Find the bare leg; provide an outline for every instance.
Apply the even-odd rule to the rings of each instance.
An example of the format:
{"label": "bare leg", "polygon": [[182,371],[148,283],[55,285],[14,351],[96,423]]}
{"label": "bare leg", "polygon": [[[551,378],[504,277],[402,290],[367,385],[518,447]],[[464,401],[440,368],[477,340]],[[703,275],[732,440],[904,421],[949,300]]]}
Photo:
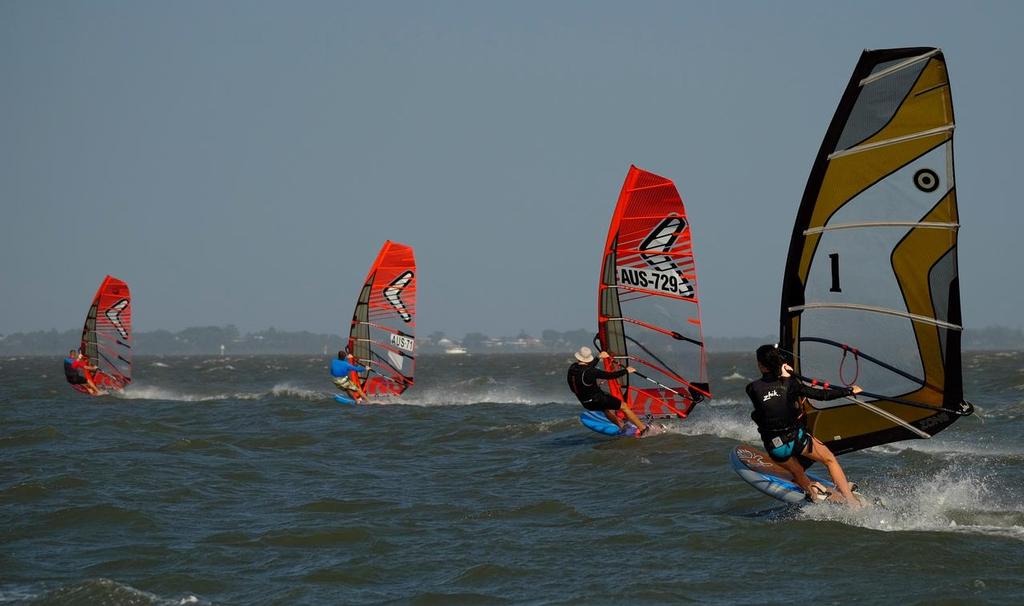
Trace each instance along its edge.
{"label": "bare leg", "polygon": [[803,467],[794,456],[783,462],[777,463],[792,474],[797,485],[807,494],[811,494],[811,481],[807,475]]}
{"label": "bare leg", "polygon": [[357,384],[359,383],[356,383],[355,393],[361,398],[361,400],[365,401],[368,399],[366,394],[362,388],[362,387]]}
{"label": "bare leg", "polygon": [[100,395],[101,391],[99,389],[94,383],[91,374],[87,371],[83,371],[83,375],[85,378],[87,383],[88,389],[91,395]]}
{"label": "bare leg", "polygon": [[604,410],[603,412],[609,420],[617,426],[620,430],[624,428],[624,424],[618,416],[614,410]]}
{"label": "bare leg", "polygon": [[847,504],[854,507],[860,507],[860,501],[853,494],[845,474],[834,455],[820,440],[812,437],[812,441],[804,451],[802,455],[826,466],[834,483]]}
{"label": "bare leg", "polygon": [[638,433],[643,431],[646,429],[646,425],[642,422],[632,409],[631,410],[627,404],[623,404],[621,409],[629,420],[631,422],[637,427]]}

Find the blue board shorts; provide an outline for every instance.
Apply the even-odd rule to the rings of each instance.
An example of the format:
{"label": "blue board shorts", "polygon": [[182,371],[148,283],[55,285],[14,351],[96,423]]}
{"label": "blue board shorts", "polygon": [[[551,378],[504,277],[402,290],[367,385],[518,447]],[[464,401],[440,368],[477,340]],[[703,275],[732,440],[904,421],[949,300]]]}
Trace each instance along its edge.
{"label": "blue board shorts", "polygon": [[[771,459],[777,462],[784,462],[793,456],[801,454],[807,445],[811,442],[810,435],[802,428],[798,428],[795,432],[765,441],[764,446]],[[781,445],[775,446],[775,439],[784,441]]]}

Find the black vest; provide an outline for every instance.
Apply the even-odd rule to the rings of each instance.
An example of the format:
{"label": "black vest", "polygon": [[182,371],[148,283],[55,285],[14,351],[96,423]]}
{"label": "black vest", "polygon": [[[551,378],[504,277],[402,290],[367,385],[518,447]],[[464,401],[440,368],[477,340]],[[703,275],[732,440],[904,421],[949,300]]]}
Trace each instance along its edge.
{"label": "black vest", "polygon": [[79,369],[73,368],[74,359],[66,358],[64,360],[64,369],[66,380],[70,382],[83,381],[85,378]]}
{"label": "black vest", "polygon": [[752,402],[755,411],[750,416],[757,424],[761,435],[771,435],[783,433],[801,426],[800,411],[796,403],[799,396],[799,387],[792,378],[788,378],[780,380],[767,380],[763,377],[747,385],[746,391]]}
{"label": "black vest", "polygon": [[582,364],[574,363],[569,368],[567,374],[567,381],[571,390],[577,397],[581,403],[586,403],[597,397],[601,396],[603,393],[597,383],[596,377],[593,372],[594,364]]}

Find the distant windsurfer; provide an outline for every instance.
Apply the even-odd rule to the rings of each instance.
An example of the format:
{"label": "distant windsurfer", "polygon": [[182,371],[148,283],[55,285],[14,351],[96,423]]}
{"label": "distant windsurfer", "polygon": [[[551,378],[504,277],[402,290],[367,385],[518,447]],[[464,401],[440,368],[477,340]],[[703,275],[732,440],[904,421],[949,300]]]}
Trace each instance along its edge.
{"label": "distant windsurfer", "polygon": [[638,437],[643,436],[649,429],[628,406],[624,406],[622,401],[603,391],[597,383],[598,379],[615,379],[636,371],[634,367],[627,367],[611,372],[597,368],[597,360],[609,358],[608,352],[601,351],[596,358],[589,347],[584,346],[574,353],[576,360],[568,369],[567,380],[570,388],[586,410],[603,411],[607,418],[622,430],[625,426],[617,411],[621,410],[632,424],[636,425]]}
{"label": "distant windsurfer", "polygon": [[64,361],[64,371],[67,382],[72,385],[83,385],[90,395],[101,395],[102,391],[94,384],[91,374],[97,367],[89,365],[86,357],[79,350],[70,350],[68,356]]}
{"label": "distant windsurfer", "polygon": [[849,482],[833,453],[807,430],[800,399],[833,400],[862,392],[860,386],[819,388],[806,385],[791,374],[793,369],[786,362],[775,345],[763,345],[756,350],[758,367],[763,376],[747,385],[746,392],[754,407],[751,417],[757,425],[765,448],[770,458],[792,474],[796,482],[812,501],[820,501],[828,497],[828,491],[820,484],[809,479],[796,456],[802,456],[825,465],[844,501],[852,506],[859,506],[859,501],[853,496]]}
{"label": "distant windsurfer", "polygon": [[335,385],[346,392],[357,402],[365,401],[367,397],[361,386],[351,376],[351,372],[366,372],[366,367],[358,365],[354,363],[354,357],[346,350],[340,350],[337,355],[337,359],[332,360],[330,371],[332,376],[335,377],[334,382]]}

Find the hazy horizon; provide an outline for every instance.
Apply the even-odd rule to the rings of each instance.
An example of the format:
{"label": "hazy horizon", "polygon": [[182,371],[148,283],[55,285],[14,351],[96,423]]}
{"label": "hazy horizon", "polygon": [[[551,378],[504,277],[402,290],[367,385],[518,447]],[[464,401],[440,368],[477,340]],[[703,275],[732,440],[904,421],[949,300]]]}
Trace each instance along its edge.
{"label": "hazy horizon", "polygon": [[610,215],[630,163],[675,180],[691,219],[706,335],[723,338],[777,333],[781,278],[793,220],[816,151],[862,48],[929,45],[945,49],[956,115],[956,173],[961,225],[959,259],[965,329],[999,325],[1017,329],[1024,287],[995,269],[1024,257],[1024,241],[1016,233],[1024,215],[1009,182],[1016,170],[1021,84],[1014,57],[1024,56],[1024,6],[1017,3],[871,2],[834,6],[811,2],[765,3],[588,2],[483,4],[468,2],[346,4],[331,2],[38,2],[15,0],[0,5],[0,199],[6,212],[0,232],[0,280],[5,292],[0,333],[79,328],[92,295],[107,272],[126,280],[134,292],[134,326],[139,331],[233,324],[245,332],[274,328],[339,334],[346,329],[363,276],[385,238],[414,245],[419,264],[419,332],[500,334],[595,327],[597,269]]}

